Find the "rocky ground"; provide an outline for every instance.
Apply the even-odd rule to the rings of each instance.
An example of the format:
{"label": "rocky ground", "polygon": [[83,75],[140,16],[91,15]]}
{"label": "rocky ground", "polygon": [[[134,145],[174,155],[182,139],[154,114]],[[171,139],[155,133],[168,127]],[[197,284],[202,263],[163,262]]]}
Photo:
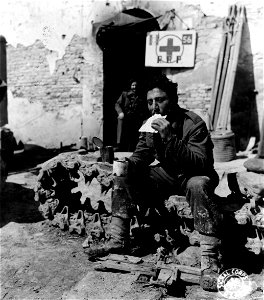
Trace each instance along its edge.
{"label": "rocky ground", "polygon": [[[34,200],[34,194],[33,190],[39,170],[36,166],[58,153],[27,145],[24,152],[15,155],[6,183],[1,192],[1,227],[0,231],[1,245],[1,286],[0,295],[1,299],[41,299],[46,300],[69,299],[179,299],[220,299],[221,295],[214,293],[206,293],[197,285],[189,286],[169,294],[163,288],[136,283],[136,275],[110,272],[100,272],[94,270],[94,263],[88,261],[87,257],[83,250],[82,245],[85,238],[78,235],[68,233],[49,225],[39,214],[37,204]],[[220,197],[226,197],[230,192],[227,186],[226,177],[227,173],[244,170],[243,163],[246,158],[240,158],[227,163],[216,163],[216,168],[220,176],[221,180],[216,192]],[[263,295],[263,282],[262,274],[250,274],[251,278],[256,284],[256,292],[252,295],[248,296],[247,299],[261,299]]]}

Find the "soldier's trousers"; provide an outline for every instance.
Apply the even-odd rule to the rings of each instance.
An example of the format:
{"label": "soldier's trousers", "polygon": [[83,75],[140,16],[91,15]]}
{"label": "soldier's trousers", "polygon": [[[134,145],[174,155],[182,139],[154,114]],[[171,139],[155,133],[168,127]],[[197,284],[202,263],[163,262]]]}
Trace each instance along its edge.
{"label": "soldier's trousers", "polygon": [[168,175],[159,165],[155,166],[150,166],[148,169],[133,175],[129,174],[128,178],[117,178],[119,187],[122,191],[124,197],[113,197],[112,210],[112,215],[128,218],[133,214],[133,208],[137,205],[147,208],[148,207],[156,207],[165,210],[164,201],[172,195],[178,195],[185,196],[191,208],[194,219],[194,227],[199,233],[214,236],[219,236],[221,226],[222,216],[217,202],[217,198],[214,193],[215,188],[219,182],[204,176],[197,176],[189,178],[183,178],[177,180]]}

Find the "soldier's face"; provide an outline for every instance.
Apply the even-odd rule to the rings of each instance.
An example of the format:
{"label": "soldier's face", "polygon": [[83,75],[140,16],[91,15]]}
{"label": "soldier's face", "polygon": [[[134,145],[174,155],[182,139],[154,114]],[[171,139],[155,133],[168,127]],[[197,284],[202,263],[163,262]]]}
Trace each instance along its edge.
{"label": "soldier's face", "polygon": [[137,86],[137,82],[132,82],[131,87],[131,91],[136,92]]}
{"label": "soldier's face", "polygon": [[158,114],[165,115],[167,114],[169,106],[170,100],[167,95],[164,91],[158,88],[155,88],[147,92],[147,98],[148,108],[151,114],[152,115],[156,113]]}

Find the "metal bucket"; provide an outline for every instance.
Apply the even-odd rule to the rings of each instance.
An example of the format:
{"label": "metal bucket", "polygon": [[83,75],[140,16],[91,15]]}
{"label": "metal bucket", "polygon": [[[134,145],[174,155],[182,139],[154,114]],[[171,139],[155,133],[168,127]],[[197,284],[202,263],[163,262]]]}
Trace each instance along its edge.
{"label": "metal bucket", "polygon": [[233,132],[231,131],[215,131],[211,133],[211,138],[214,145],[213,154],[215,163],[216,162],[227,162],[232,160],[235,159],[236,155],[235,142],[235,136]]}

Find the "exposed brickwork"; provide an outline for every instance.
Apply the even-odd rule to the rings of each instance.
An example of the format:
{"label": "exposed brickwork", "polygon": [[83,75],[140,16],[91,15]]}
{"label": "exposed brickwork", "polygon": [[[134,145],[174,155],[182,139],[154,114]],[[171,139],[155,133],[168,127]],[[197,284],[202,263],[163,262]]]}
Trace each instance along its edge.
{"label": "exposed brickwork", "polygon": [[8,46],[7,50],[8,60],[8,85],[12,92],[14,97],[19,97],[26,98],[31,102],[41,102],[45,111],[51,111],[74,104],[82,104],[83,89],[81,84],[82,78],[82,70],[85,64],[83,54],[83,49],[87,39],[74,36],[70,44],[66,48],[64,56],[56,62],[56,66],[52,75],[50,72],[47,57],[49,53],[41,41],[36,41],[33,45],[26,47],[19,45],[16,48],[12,46]]}
{"label": "exposed brickwork", "polygon": [[194,85],[187,88],[183,91],[179,90],[179,100],[178,102],[180,106],[189,110],[191,110],[198,109],[205,112],[208,112],[210,107],[211,93],[211,86],[207,86],[202,84],[196,84],[198,85]]}

